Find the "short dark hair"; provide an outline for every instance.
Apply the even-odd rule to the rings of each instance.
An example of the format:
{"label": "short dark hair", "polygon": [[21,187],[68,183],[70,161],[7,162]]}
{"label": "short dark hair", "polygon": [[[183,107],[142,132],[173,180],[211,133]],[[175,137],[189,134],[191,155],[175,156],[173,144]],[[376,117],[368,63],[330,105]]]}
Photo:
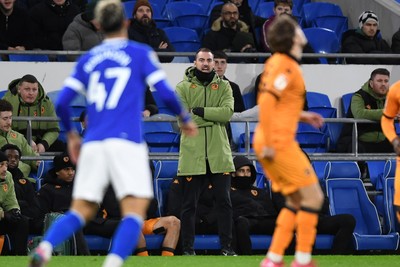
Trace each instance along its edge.
{"label": "short dark hair", "polygon": [[11,111],[13,111],[13,107],[12,107],[11,103],[6,100],[2,99],[0,99],[0,112],[9,111],[13,112]]}
{"label": "short dark hair", "polygon": [[272,52],[289,53],[292,48],[294,42],[293,39],[295,35],[297,25],[298,25],[296,21],[290,15],[282,14],[274,19],[274,20],[268,28],[267,41],[270,46]]}
{"label": "short dark hair", "polygon": [[6,152],[6,150],[17,150],[19,154],[19,158],[21,158],[22,154],[22,153],[19,147],[13,144],[5,144],[0,150],[4,152]]}
{"label": "short dark hair", "polygon": [[274,8],[275,8],[280,4],[288,5],[291,9],[293,8],[293,4],[292,0],[274,0]]}
{"label": "short dark hair", "polygon": [[24,82],[33,83],[38,83],[38,81],[36,77],[30,74],[27,74],[25,75],[19,80],[18,85],[20,85]]}
{"label": "short dark hair", "polygon": [[228,58],[228,57],[225,52],[224,52],[220,50],[216,50],[218,51],[213,51],[214,59],[218,58],[225,59],[227,62]]}
{"label": "short dark hair", "polygon": [[370,80],[373,80],[375,76],[379,74],[380,75],[385,75],[390,77],[390,73],[389,70],[388,70],[384,68],[378,68],[372,71],[370,76]]}
{"label": "short dark hair", "polygon": [[95,10],[95,18],[100,26],[102,31],[106,34],[116,32],[120,30],[123,26],[125,19],[124,9],[122,4],[120,0],[102,0],[97,3]]}
{"label": "short dark hair", "polygon": [[197,60],[197,57],[200,52],[209,52],[213,54],[213,56],[214,56],[213,52],[208,48],[203,48],[205,47],[198,49],[196,52],[195,56],[195,60]]}

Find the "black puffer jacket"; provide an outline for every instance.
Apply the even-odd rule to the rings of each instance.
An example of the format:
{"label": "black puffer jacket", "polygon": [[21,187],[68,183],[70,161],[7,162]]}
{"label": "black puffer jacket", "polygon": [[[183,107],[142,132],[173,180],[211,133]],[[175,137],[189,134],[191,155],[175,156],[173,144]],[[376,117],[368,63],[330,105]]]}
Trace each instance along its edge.
{"label": "black puffer jacket", "polygon": [[[147,44],[153,48],[157,52],[175,52],[175,48],[173,47],[164,31],[161,29],[157,28],[155,22],[152,20],[148,26],[141,25],[136,19],[131,19],[130,25],[128,29],[128,35],[129,39],[138,42]],[[171,62],[173,59],[173,57],[169,57],[163,56],[165,57],[160,57],[160,62]],[[160,49],[159,46],[161,42],[167,43],[168,45],[166,49]]]}
{"label": "black puffer jacket", "polygon": [[34,43],[34,48],[37,48],[45,50],[63,50],[62,42],[62,38],[67,28],[74,18],[80,11],[79,7],[67,0],[66,0],[64,4],[60,6],[56,5],[52,0],[45,0],[32,7],[29,14],[33,23],[35,36]]}

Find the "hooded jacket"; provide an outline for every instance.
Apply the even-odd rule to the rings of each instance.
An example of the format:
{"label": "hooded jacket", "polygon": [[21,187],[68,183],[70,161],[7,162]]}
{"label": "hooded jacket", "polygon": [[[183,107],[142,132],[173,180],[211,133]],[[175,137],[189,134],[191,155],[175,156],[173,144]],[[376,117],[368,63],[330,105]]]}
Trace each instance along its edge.
{"label": "hooded jacket", "polygon": [[[38,82],[38,95],[36,100],[31,105],[24,102],[18,93],[17,85],[20,79],[14,79],[8,86],[8,90],[3,98],[4,99],[10,102],[13,107],[13,116],[23,116],[46,117],[57,117],[53,104],[45,92],[41,84]],[[46,150],[52,145],[59,135],[60,129],[58,121],[32,121],[32,139],[37,143],[43,144]],[[26,121],[16,121],[14,120],[12,124],[12,129],[26,136],[27,125]]]}
{"label": "hooded jacket", "polygon": [[254,218],[269,217],[274,218],[278,216],[278,212],[271,198],[264,189],[260,189],[252,185],[256,179],[256,171],[254,166],[252,162],[247,158],[243,156],[236,156],[233,161],[234,161],[236,171],[243,166],[249,166],[251,170],[251,184],[246,188],[241,188],[234,185],[235,181],[234,179],[246,179],[242,177],[238,178],[232,177],[232,185],[230,193],[231,197],[233,212],[233,218],[235,219],[241,216],[246,217]]}
{"label": "hooded jacket", "polygon": [[[366,119],[379,122],[383,113],[384,104],[387,96],[381,97],[376,96],[369,84],[368,80],[352,97],[348,112],[347,113],[347,118]],[[357,125],[358,133],[358,140],[365,142],[383,142],[386,138],[383,132],[380,123],[370,124],[361,123]],[[347,148],[352,141],[353,124],[345,123],[342,129],[338,142],[338,152],[347,152]]]}
{"label": "hooded jacket", "polygon": [[[85,21],[82,17],[83,13],[77,15],[68,27],[63,36],[62,40],[63,48],[64,50],[79,51],[87,51],[97,45],[101,43],[105,36],[99,31],[97,31],[93,24],[89,21]],[[68,57],[68,59],[74,60],[78,57],[73,56],[72,57]]]}
{"label": "hooded jacket", "polygon": [[205,85],[195,76],[195,67],[188,67],[185,72],[184,79],[176,87],[176,91],[187,110],[198,107],[204,107],[204,118],[193,114],[192,118],[199,128],[199,134],[194,137],[189,137],[183,134],[181,134],[178,170],[178,175],[182,176],[193,175],[202,175],[206,174],[206,160],[208,162],[212,173],[224,173],[234,171],[231,151],[225,126],[229,121],[233,113],[234,101],[231,88],[229,82],[220,78],[215,74],[211,82]]}
{"label": "hooded jacket", "polygon": [[73,182],[66,182],[58,178],[56,174],[54,167],[53,169],[50,169],[44,179],[44,184],[41,188],[38,193],[38,197],[40,205],[40,208],[43,214],[54,212],[64,212],[69,210],[72,199]]}

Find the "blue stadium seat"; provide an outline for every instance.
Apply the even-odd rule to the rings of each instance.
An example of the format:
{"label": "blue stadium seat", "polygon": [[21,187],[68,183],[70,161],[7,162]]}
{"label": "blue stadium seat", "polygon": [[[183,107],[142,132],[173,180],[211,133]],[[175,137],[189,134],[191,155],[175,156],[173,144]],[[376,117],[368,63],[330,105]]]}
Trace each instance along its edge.
{"label": "blue stadium seat", "polygon": [[[395,177],[396,165],[396,160],[386,160],[384,164],[383,170],[382,174],[376,177],[376,180],[371,178],[371,183],[375,186],[375,190],[379,191],[383,191],[384,190],[384,186],[386,179]],[[385,211],[384,200],[384,196],[381,194],[377,194],[374,199],[374,203],[377,209],[380,216],[384,216]]]}
{"label": "blue stadium seat", "polygon": [[300,14],[302,14],[302,12],[304,4],[309,3],[312,1],[310,0],[295,0],[291,1],[293,2],[293,10],[296,9],[296,11]]}
{"label": "blue stadium seat", "polygon": [[259,8],[260,0],[248,0],[248,3],[250,7],[254,14],[255,13],[256,13]]}
{"label": "blue stadium seat", "polygon": [[303,5],[302,13],[302,17],[304,18],[306,26],[310,27],[312,26],[312,22],[315,18],[323,16],[343,16],[342,10],[341,10],[340,6],[332,3],[324,2],[312,2]]}
{"label": "blue stadium seat", "polygon": [[47,55],[33,54],[9,54],[9,60],[12,61],[16,62],[20,61],[29,62],[47,62],[49,61],[49,57]]}
{"label": "blue stadium seat", "polygon": [[255,91],[251,91],[242,95],[245,107],[245,109],[249,109],[255,106],[256,104],[256,102]]}
{"label": "blue stadium seat", "polygon": [[[303,30],[309,42],[315,53],[336,53],[340,51],[340,47],[339,40],[334,31],[328,29],[322,28],[305,28]],[[328,64],[328,60],[325,58],[320,58],[320,62],[324,64]],[[335,61],[337,62],[337,58]]]}
{"label": "blue stadium seat", "polygon": [[306,94],[307,101],[308,103],[308,107],[332,107],[330,100],[328,95],[323,93],[317,92],[307,91]]}
{"label": "blue stadium seat", "polygon": [[351,99],[354,93],[346,93],[348,94],[343,94],[341,98],[341,113],[342,111],[341,117],[345,118],[347,117],[347,113],[351,104]]}
{"label": "blue stadium seat", "polygon": [[178,1],[174,2],[168,2],[165,6],[164,15],[170,19],[172,21],[174,21],[175,17],[179,15],[180,15],[201,14],[206,15],[206,11],[202,5],[198,3],[193,2],[181,1]]}
{"label": "blue stadium seat", "polygon": [[[230,122],[232,135],[232,139],[233,143],[237,146],[239,146],[241,133],[242,134],[246,132],[246,123],[244,122]],[[253,122],[250,122],[249,125],[249,132],[254,132],[257,123]]]}
{"label": "blue stadium seat", "polygon": [[262,2],[258,4],[258,7],[255,13],[255,15],[265,18],[268,18],[274,15],[274,1],[270,1],[272,2]]}
{"label": "blue stadium seat", "polygon": [[83,236],[85,237],[88,247],[90,251],[104,251],[108,252],[110,250],[112,242],[111,239],[95,235],[87,235]]}
{"label": "blue stadium seat", "polygon": [[151,152],[179,152],[180,135],[179,133],[172,131],[155,131],[153,132],[148,132],[144,133],[144,139],[146,142],[150,153]]}
{"label": "blue stadium seat", "polygon": [[167,27],[163,29],[167,35],[170,41],[174,47],[177,53],[178,52],[193,52],[197,51],[200,47],[201,45],[198,34],[195,30],[183,27]]}
{"label": "blue stadium seat", "polygon": [[315,18],[312,22],[312,26],[314,27],[321,28],[326,28],[331,30],[335,32],[339,41],[339,43],[341,42],[342,34],[346,31],[348,30],[348,18],[344,16],[340,16],[330,15],[328,16],[323,16]]}
{"label": "blue stadium seat", "polygon": [[323,153],[328,151],[328,136],[325,134],[321,132],[313,131],[297,131],[296,135],[296,139],[302,149],[307,153]]}
{"label": "blue stadium seat", "polygon": [[162,15],[163,13],[164,15],[164,11],[166,3],[170,1],[168,0],[149,0],[149,2],[152,6],[154,11],[155,8],[153,7],[155,4],[158,9],[157,13]]}
{"label": "blue stadium seat", "polygon": [[8,90],[1,90],[0,93],[0,98],[2,98]]}
{"label": "blue stadium seat", "polygon": [[136,1],[124,1],[126,2],[122,2],[122,4],[124,7],[125,14],[126,18],[132,18],[132,15]]}
{"label": "blue stadium seat", "polygon": [[399,242],[399,234],[397,233],[382,234],[381,223],[380,223],[377,211],[374,205],[370,200],[361,179],[355,178],[339,178],[335,179],[330,179],[326,180],[326,185],[330,208],[331,215],[342,214],[352,214],[356,220],[356,226],[353,234],[355,249],[357,250],[397,250]]}
{"label": "blue stadium seat", "polygon": [[254,133],[252,130],[249,134],[249,139],[247,142],[246,137],[246,133],[239,134],[241,135],[239,137],[238,152],[247,152],[246,144],[249,142],[249,150],[250,152],[254,152],[252,145],[253,143],[253,137]]}
{"label": "blue stadium seat", "polygon": [[325,168],[324,175],[324,179],[343,178],[356,178],[361,179],[361,172],[357,162],[353,161],[328,161]]}
{"label": "blue stadium seat", "polygon": [[384,214],[383,218],[384,224],[384,229],[385,233],[387,233],[400,232],[400,225],[397,219],[396,214],[396,208],[393,203],[394,195],[394,183],[395,179],[392,177],[385,179],[385,181],[383,186],[384,208]]}
{"label": "blue stadium seat", "polygon": [[166,213],[166,209],[168,193],[169,189],[174,177],[177,175],[178,165],[178,160],[159,160],[155,162],[154,184],[154,188],[155,196],[158,202],[158,212],[159,216],[164,216]]}

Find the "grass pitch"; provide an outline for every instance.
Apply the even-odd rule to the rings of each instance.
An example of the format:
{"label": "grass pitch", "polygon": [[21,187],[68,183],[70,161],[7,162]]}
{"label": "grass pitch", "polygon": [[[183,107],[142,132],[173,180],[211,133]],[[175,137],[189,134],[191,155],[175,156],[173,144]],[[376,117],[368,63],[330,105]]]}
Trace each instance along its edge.
{"label": "grass pitch", "polygon": [[[213,256],[186,256],[164,257],[159,256],[141,257],[130,257],[124,266],[165,267],[226,267],[259,267],[259,263],[263,258],[262,254],[257,256],[241,256],[235,257]],[[342,267],[365,267],[369,266],[384,267],[391,267],[400,266],[400,261],[399,257],[395,255],[363,256],[325,256],[315,256],[313,257],[319,267],[329,267],[333,266]],[[105,256],[55,256],[48,265],[48,267],[69,267],[73,266],[82,267],[88,267],[101,266]],[[27,266],[28,260],[28,256],[0,256],[0,267],[16,267]],[[292,256],[285,257],[286,266],[289,266],[293,258]]]}

